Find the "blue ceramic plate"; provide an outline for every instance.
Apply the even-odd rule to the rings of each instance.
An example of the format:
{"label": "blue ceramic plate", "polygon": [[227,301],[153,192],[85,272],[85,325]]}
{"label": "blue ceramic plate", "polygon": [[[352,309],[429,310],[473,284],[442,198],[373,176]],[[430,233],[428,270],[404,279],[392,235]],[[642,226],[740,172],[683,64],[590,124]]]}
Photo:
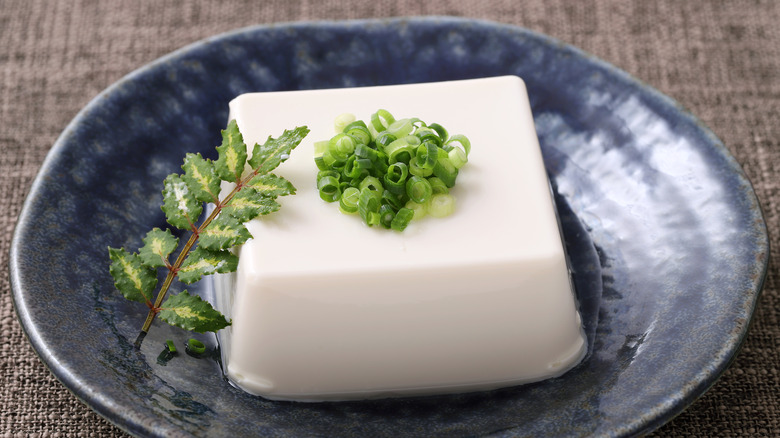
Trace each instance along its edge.
{"label": "blue ceramic plate", "polygon": [[[56,376],[90,407],[132,434],[156,436],[441,436],[636,435],[658,428],[702,394],[726,368],[744,339],[766,272],[768,252],[766,228],[753,190],[731,155],[711,132],[669,99],[617,69],[553,39],[515,27],[462,19],[425,18],[372,21],[289,24],[245,29],[194,44],[134,72],[98,96],[70,124],[51,150],[24,206],[13,241],[11,269],[16,310],[34,348]],[[146,308],[118,297],[108,273],[107,245],[136,249],[146,231],[165,222],[159,207],[161,182],[168,173],[178,172],[185,151],[200,151],[212,157],[227,116],[227,101],[244,92],[346,87],[451,80],[510,74],[526,79],[547,167],[554,187],[592,347],[588,360],[565,376],[537,384],[484,393],[364,402],[311,404],[268,401],[242,393],[223,381],[214,355],[199,360],[183,354],[166,363],[157,359],[165,339],[184,342],[189,334],[157,323],[139,350],[132,347]]]}

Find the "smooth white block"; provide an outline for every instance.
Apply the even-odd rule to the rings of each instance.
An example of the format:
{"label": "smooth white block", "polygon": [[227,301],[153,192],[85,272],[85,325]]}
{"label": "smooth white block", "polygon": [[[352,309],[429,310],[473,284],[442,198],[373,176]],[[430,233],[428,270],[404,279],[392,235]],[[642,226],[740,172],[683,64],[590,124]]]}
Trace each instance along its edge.
{"label": "smooth white block", "polygon": [[[298,194],[280,199],[282,210],[247,225],[254,238],[241,247],[238,273],[217,278],[217,307],[233,319],[233,325],[219,333],[224,365],[230,381],[249,392],[271,398],[309,401],[353,399],[490,389],[535,381],[562,374],[581,360],[587,348],[571,285],[557,221],[524,84],[518,77],[508,77],[381,87],[246,94],[230,102],[230,112],[250,146],[295,126],[307,125],[312,131],[277,172],[295,184]],[[358,217],[340,213],[337,206],[318,199],[312,143],[332,137],[334,117],[347,111],[366,121],[379,107],[389,110],[396,118],[414,117],[443,125],[452,134],[466,134],[473,149],[452,193],[457,199],[456,213],[444,219],[428,218],[413,223],[402,233],[364,226]]]}

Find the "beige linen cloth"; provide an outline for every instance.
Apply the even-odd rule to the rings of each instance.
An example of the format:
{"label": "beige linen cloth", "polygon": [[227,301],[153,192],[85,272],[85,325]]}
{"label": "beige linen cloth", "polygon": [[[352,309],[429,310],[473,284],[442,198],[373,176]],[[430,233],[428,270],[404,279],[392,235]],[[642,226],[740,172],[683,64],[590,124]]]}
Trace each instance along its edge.
{"label": "beige linen cloth", "polygon": [[[161,56],[199,39],[247,25],[303,20],[364,18],[421,15],[448,15],[479,18],[527,27],[574,45],[612,63],[680,102],[716,132],[735,156],[756,188],[770,231],[773,255],[766,287],[746,343],[730,368],[713,388],[677,418],[654,433],[658,436],[780,436],[780,307],[776,250],[780,247],[779,201],[780,197],[780,89],[780,2],[769,0],[678,1],[514,0],[486,1],[456,0],[396,0],[369,2],[355,0],[179,1],[85,1],[0,0],[0,263],[6,267],[13,228],[30,185],[50,147],[66,125],[91,98],[124,75]],[[49,373],[28,344],[13,311],[7,268],[0,270],[0,432],[4,436],[120,436],[124,434],[77,400]]]}

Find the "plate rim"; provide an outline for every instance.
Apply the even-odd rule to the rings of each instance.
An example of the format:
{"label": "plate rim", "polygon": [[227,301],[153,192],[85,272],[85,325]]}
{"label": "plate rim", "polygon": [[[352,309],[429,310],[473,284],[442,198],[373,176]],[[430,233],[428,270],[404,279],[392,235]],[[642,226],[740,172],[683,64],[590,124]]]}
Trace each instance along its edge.
{"label": "plate rim", "polygon": [[[671,398],[648,414],[650,418],[638,418],[616,431],[621,435],[634,435],[647,433],[670,421],[704,394],[712,387],[736,358],[755,320],[755,311],[765,286],[769,267],[770,249],[769,234],[764,212],[753,185],[734,156],[716,134],[679,102],[618,67],[579,48],[550,36],[521,26],[474,18],[430,15],[415,17],[375,18],[351,20],[319,20],[293,21],[246,26],[224,32],[195,41],[142,65],[108,86],[89,101],[66,126],[47,153],[31,185],[16,221],[10,245],[9,268],[13,307],[23,332],[32,346],[35,353],[54,376],[74,396],[112,424],[129,433],[149,433],[142,421],[145,416],[121,414],[111,410],[96,394],[84,389],[79,379],[59,362],[43,341],[24,298],[25,293],[22,286],[20,259],[23,231],[29,227],[32,206],[41,194],[43,182],[54,161],[67,150],[68,138],[103,100],[117,92],[124,85],[165,64],[197,50],[233,37],[288,28],[308,28],[354,30],[359,32],[367,27],[394,27],[406,25],[428,26],[438,24],[476,26],[495,31],[527,35],[551,48],[572,53],[640,88],[655,100],[654,105],[668,105],[676,111],[675,115],[694,125],[708,140],[708,144],[729,166],[743,186],[739,192],[753,195],[748,197],[754,214],[756,231],[761,233],[760,246],[754,251],[762,257],[756,261],[752,283],[755,287],[745,303],[744,312],[747,318],[738,331],[731,331],[731,343],[719,360],[712,362],[713,367],[704,368],[688,386],[677,391],[678,398]],[[122,418],[126,423],[115,421]]]}

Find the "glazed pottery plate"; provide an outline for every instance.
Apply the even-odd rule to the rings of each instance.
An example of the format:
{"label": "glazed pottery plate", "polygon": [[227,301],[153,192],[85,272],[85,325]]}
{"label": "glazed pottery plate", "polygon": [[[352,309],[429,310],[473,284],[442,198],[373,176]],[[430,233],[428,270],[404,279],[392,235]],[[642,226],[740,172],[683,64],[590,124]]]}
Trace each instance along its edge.
{"label": "glazed pottery plate", "polygon": [[[11,266],[14,300],[20,320],[35,350],[59,380],[94,410],[130,433],[145,436],[487,436],[638,435],[659,427],[701,395],[725,370],[744,338],[766,273],[768,253],[766,227],[753,190],[732,156],[709,130],[671,100],[617,69],[560,42],[520,28],[473,20],[432,18],[276,25],[244,29],[188,46],[129,75],[96,97],[70,124],[50,152],[23,208],[12,244]],[[133,345],[146,312],[145,306],[122,299],[108,274],[107,246],[137,249],[148,229],[166,226],[161,209],[161,183],[168,173],[179,172],[185,151],[214,157],[231,99],[244,92],[352,87],[451,80],[516,74],[526,80],[547,170],[553,186],[591,348],[587,360],[564,376],[535,384],[482,393],[344,403],[304,404],[268,401],[233,388],[222,378],[213,336],[198,336],[210,347],[205,357],[160,357],[166,338],[182,346],[190,334],[157,322],[139,348]],[[209,285],[205,280],[189,290],[204,294]]]}

